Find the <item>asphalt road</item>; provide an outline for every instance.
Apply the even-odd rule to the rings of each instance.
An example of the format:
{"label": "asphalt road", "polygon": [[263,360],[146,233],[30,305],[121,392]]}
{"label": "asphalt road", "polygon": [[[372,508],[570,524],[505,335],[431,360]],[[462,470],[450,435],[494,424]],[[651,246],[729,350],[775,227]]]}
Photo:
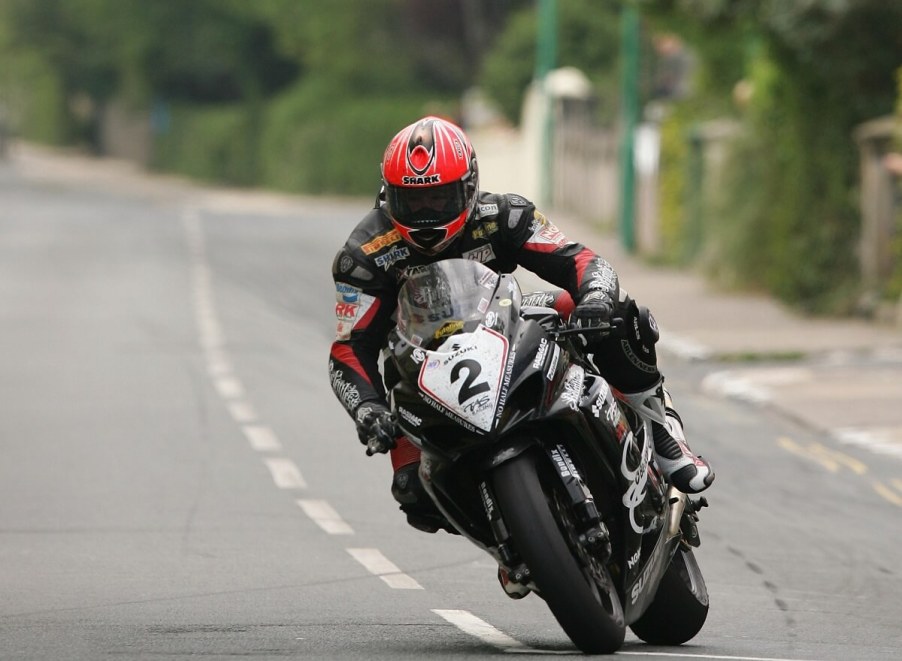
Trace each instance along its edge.
{"label": "asphalt road", "polygon": [[[511,602],[496,584],[493,560],[458,537],[422,534],[407,527],[388,493],[390,467],[385,457],[367,458],[328,385],[326,362],[334,326],[331,257],[366,208],[366,203],[289,200],[202,191],[181,185],[125,186],[82,172],[59,178],[0,164],[0,659],[188,658],[469,659],[515,652],[529,656],[576,653],[540,598]],[[649,648],[630,634],[621,654],[650,658],[888,660],[902,657],[902,532],[900,508],[873,490],[872,479],[901,489],[899,463],[851,448],[829,452],[820,464],[790,450],[824,441],[779,413],[709,396],[700,385],[717,363],[669,363],[668,378],[695,447],[714,462],[719,473],[702,520],[699,559],[713,603],[707,625],[693,641],[679,648]]]}

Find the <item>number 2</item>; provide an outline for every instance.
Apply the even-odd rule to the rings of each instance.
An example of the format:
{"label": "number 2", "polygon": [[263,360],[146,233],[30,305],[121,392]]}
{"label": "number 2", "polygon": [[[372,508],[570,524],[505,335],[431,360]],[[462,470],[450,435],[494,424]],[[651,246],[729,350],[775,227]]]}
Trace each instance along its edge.
{"label": "number 2", "polygon": [[461,405],[466,401],[479,394],[491,390],[488,382],[484,381],[474,385],[474,381],[478,377],[482,370],[481,366],[477,361],[470,359],[464,359],[454,365],[451,372],[451,383],[455,383],[460,377],[461,370],[467,369],[467,376],[458,394],[458,401]]}

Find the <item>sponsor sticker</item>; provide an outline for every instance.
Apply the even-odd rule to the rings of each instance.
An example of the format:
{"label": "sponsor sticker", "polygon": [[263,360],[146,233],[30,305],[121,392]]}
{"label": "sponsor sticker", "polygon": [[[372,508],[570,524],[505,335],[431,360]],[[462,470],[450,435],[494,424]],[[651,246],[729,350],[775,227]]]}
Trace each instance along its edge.
{"label": "sponsor sticker", "polygon": [[548,339],[542,338],[534,359],[532,365],[533,369],[540,369],[543,365],[549,346]]}
{"label": "sponsor sticker", "polygon": [[462,253],[462,257],[467,260],[476,261],[483,263],[487,263],[496,258],[495,254],[491,245],[487,244]]}
{"label": "sponsor sticker", "polygon": [[553,379],[561,352],[560,348],[556,343],[553,348],[553,354],[549,364],[549,367],[546,373],[546,376],[549,381]]}
{"label": "sponsor sticker", "polygon": [[355,303],[338,302],[335,307],[335,313],[338,320],[356,320],[359,309],[359,305]]}
{"label": "sponsor sticker", "polygon": [[569,242],[565,235],[552,223],[548,221],[540,214],[537,215],[542,217],[535,219],[539,222],[534,221],[531,227],[534,233],[527,242],[533,244],[550,245],[559,247],[565,245]]}
{"label": "sponsor sticker", "polygon": [[647,438],[643,444],[640,460],[635,469],[629,467],[630,452],[637,444],[634,436],[631,431],[623,445],[620,470],[623,476],[630,483],[626,492],[622,497],[622,502],[628,511],[629,524],[636,533],[641,534],[647,531],[638,520],[637,509],[644,501],[648,483],[648,469],[651,458],[651,444]]}
{"label": "sponsor sticker", "polygon": [[358,288],[344,283],[336,283],[336,300],[340,303],[356,303],[362,291]]}
{"label": "sponsor sticker", "polygon": [[523,306],[552,307],[554,300],[554,296],[547,292],[543,292],[534,292],[524,295],[522,299]]}
{"label": "sponsor sticker", "polygon": [[450,321],[445,323],[442,327],[435,331],[434,336],[435,339],[440,339],[447,336],[452,335],[457,332],[463,330],[464,325],[463,321]]}
{"label": "sponsor sticker", "polygon": [[432,175],[422,176],[402,176],[402,185],[432,185],[441,183],[441,175],[437,174]]}
{"label": "sponsor sticker", "polygon": [[367,243],[362,245],[361,248],[364,253],[368,255],[373,254],[395,243],[399,242],[402,238],[399,232],[395,229],[394,229],[386,233],[376,237]]}
{"label": "sponsor sticker", "polygon": [[359,293],[356,297],[356,301],[352,302],[338,301],[335,306],[335,311],[337,323],[336,336],[336,340],[342,341],[349,339],[351,333],[359,320],[363,318],[370,309],[375,301],[375,297],[365,294]]}
{"label": "sponsor sticker", "polygon": [[422,419],[406,409],[402,407],[398,407],[397,411],[399,412],[400,417],[413,426],[418,427],[422,424]]}
{"label": "sponsor sticker", "polygon": [[386,253],[376,257],[374,261],[377,266],[383,267],[386,271],[395,263],[409,257],[410,253],[409,249],[406,247],[396,246]]}
{"label": "sponsor sticker", "polygon": [[471,234],[474,239],[482,239],[495,233],[498,231],[498,226],[497,222],[489,221],[474,229]]}
{"label": "sponsor sticker", "polygon": [[561,396],[562,401],[566,402],[571,409],[577,411],[582,391],[585,374],[583,368],[575,365],[572,365],[567,372]]}

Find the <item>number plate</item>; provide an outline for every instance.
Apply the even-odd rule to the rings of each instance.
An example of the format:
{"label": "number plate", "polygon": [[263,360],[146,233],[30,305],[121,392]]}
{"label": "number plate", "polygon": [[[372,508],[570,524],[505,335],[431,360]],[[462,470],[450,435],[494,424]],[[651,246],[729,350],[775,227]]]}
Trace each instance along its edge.
{"label": "number plate", "polygon": [[428,352],[428,356],[421,369],[419,377],[419,387],[438,402],[457,415],[482,430],[491,431],[495,412],[501,390],[502,380],[508,356],[508,340],[501,334],[481,326],[469,336],[454,336],[455,340],[468,341],[465,345],[451,353]]}

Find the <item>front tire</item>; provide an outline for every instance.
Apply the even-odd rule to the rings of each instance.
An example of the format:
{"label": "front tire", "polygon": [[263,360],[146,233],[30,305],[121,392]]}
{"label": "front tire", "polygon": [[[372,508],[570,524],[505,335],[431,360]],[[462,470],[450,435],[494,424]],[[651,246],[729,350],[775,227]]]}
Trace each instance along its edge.
{"label": "front tire", "polygon": [[677,550],[660,583],[652,603],[642,616],[629,626],[634,634],[647,643],[657,645],[679,645],[688,641],[698,633],[705,623],[709,607],[708,595],[705,583],[691,549],[682,549]]}
{"label": "front tire", "polygon": [[619,596],[607,568],[577,543],[573,523],[569,518],[569,504],[554,476],[543,482],[533,453],[524,453],[497,468],[494,473],[494,489],[503,518],[510,530],[516,549],[522,557],[540,594],[561,626],[577,647],[585,653],[613,653],[621,647],[625,636],[625,623]]}

